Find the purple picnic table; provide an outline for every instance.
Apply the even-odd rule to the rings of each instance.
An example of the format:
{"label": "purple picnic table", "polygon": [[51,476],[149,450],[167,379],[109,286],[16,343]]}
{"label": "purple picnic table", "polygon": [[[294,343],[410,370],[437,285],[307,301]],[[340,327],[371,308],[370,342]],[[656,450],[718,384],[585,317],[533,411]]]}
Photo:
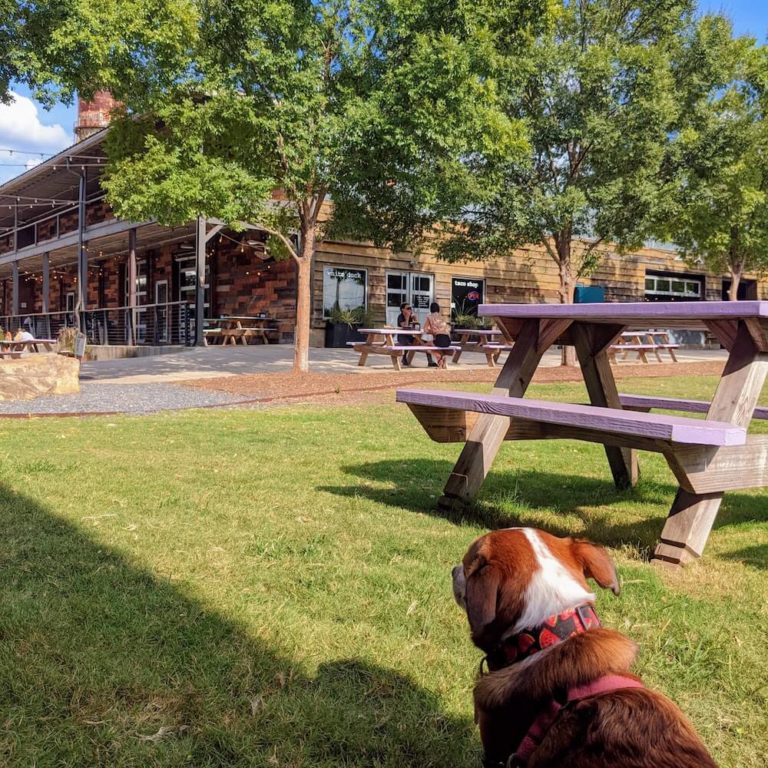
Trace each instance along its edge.
{"label": "purple picnic table", "polygon": [[[654,554],[654,561],[678,565],[700,557],[726,491],[768,486],[768,436],[747,434],[751,419],[768,417],[765,409],[755,409],[768,371],[768,302],[657,302],[571,305],[513,304],[481,304],[478,314],[492,317],[505,336],[515,343],[490,395],[440,390],[400,389],[396,399],[407,404],[433,440],[465,443],[439,502],[442,508],[468,504],[479,492],[503,440],[567,438],[603,443],[616,487],[633,487],[639,478],[637,450],[663,453],[679,486]],[[624,332],[648,327],[710,331],[730,354],[711,402],[619,394],[609,360],[609,349]],[[532,400],[523,397],[544,353],[554,344],[574,345],[591,404],[584,405]],[[654,408],[705,413],[705,419],[651,413]]]}

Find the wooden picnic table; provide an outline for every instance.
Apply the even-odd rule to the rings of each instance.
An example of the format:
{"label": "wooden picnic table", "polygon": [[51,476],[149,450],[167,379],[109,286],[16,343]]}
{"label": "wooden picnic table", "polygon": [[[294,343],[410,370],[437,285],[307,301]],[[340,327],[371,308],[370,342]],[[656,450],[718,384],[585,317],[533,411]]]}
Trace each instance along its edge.
{"label": "wooden picnic table", "polygon": [[7,358],[15,359],[20,358],[23,352],[27,351],[38,353],[41,346],[48,352],[54,352],[54,347],[57,343],[56,339],[46,339],[20,340],[10,340],[0,339],[0,358]]}
{"label": "wooden picnic table", "polygon": [[[480,489],[503,440],[564,438],[603,443],[615,483],[620,489],[635,485],[638,478],[637,449],[659,452],[666,458],[679,486],[653,557],[656,561],[681,565],[701,555],[725,491],[768,486],[768,435],[747,435],[752,418],[768,418],[768,410],[755,408],[768,372],[768,302],[672,302],[566,305],[481,305],[480,314],[494,317],[501,330],[516,342],[489,395],[439,390],[399,389],[397,401],[407,403],[433,440],[466,443],[447,482],[440,505],[448,508],[471,501]],[[607,352],[624,332],[661,326],[672,329],[710,330],[730,354],[711,402],[619,394]],[[585,405],[530,400],[523,396],[545,352],[554,344],[574,345],[591,404]],[[706,413],[704,419],[653,413],[654,408]]]}
{"label": "wooden picnic table", "polygon": [[478,329],[458,328],[453,331],[454,337],[458,337],[454,343],[460,348],[453,355],[453,362],[458,363],[463,352],[476,352],[486,355],[488,367],[495,367],[501,353],[512,349],[511,343],[506,342],[501,331],[494,329]]}
{"label": "wooden picnic table", "polygon": [[[358,366],[365,366],[368,356],[372,354],[386,355],[390,357],[393,367],[397,370],[401,370],[401,360],[404,355],[409,365],[417,353],[429,354],[433,352],[439,352],[447,355],[459,351],[459,347],[455,345],[443,348],[437,347],[421,338],[422,331],[418,328],[405,329],[389,327],[359,329],[358,332],[366,337],[364,341],[347,342],[359,355]],[[405,344],[398,342],[401,336],[412,337],[412,342]]]}
{"label": "wooden picnic table", "polygon": [[662,362],[661,351],[667,352],[674,363],[678,361],[674,350],[680,348],[678,344],[671,342],[669,330],[660,330],[648,329],[623,332],[617,340],[609,349],[609,358],[616,363],[618,353],[623,353],[620,360],[626,360],[631,352],[635,352],[638,359],[647,364],[649,361],[647,356],[649,352],[654,354],[658,362]]}
{"label": "wooden picnic table", "polygon": [[260,340],[265,344],[270,344],[270,336],[276,333],[275,323],[272,319],[253,316],[225,316],[208,320],[208,326],[204,331],[204,341],[206,346],[210,343],[225,345],[229,344],[235,345],[239,342],[244,346],[255,340]]}

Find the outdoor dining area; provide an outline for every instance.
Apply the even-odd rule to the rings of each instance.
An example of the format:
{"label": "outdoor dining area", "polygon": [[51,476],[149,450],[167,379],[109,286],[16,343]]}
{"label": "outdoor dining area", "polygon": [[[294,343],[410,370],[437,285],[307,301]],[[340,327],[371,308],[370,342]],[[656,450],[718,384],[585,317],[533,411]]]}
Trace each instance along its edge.
{"label": "outdoor dining area", "polygon": [[279,342],[279,333],[276,321],[266,316],[224,316],[207,320],[204,330],[204,346],[217,345],[225,346],[230,345],[267,344]]}
{"label": "outdoor dining area", "polygon": [[[460,442],[465,444],[444,488],[439,504],[448,510],[471,502],[480,490],[504,440],[574,439],[603,444],[615,486],[629,489],[639,481],[638,450],[662,453],[679,486],[654,552],[654,561],[680,566],[701,556],[726,491],[768,487],[768,435],[748,435],[751,420],[766,418],[766,411],[756,407],[768,372],[768,301],[676,303],[672,302],[568,305],[481,304],[479,314],[493,318],[505,337],[515,343],[498,376],[491,394],[410,388],[398,389],[396,401],[407,404],[430,438],[438,442]],[[729,354],[711,402],[682,398],[658,398],[619,393],[610,362],[611,350],[624,333],[661,326],[672,329],[710,331]],[[544,355],[555,344],[574,345],[590,404],[566,403],[525,398],[525,393]],[[703,418],[655,413],[659,410],[705,414]]]}
{"label": "outdoor dining area", "polygon": [[458,363],[463,353],[479,353],[486,357],[488,367],[495,367],[502,353],[511,349],[511,341],[505,338],[503,331],[497,329],[475,328],[454,329],[452,336],[453,341],[450,347],[437,348],[433,345],[430,337],[425,337],[418,329],[386,327],[360,328],[358,332],[365,337],[363,341],[352,341],[347,344],[359,355],[358,366],[365,366],[370,355],[384,355],[390,357],[393,367],[399,372],[403,358],[409,366],[417,354],[429,355],[435,352],[449,352],[449,358],[454,364]]}

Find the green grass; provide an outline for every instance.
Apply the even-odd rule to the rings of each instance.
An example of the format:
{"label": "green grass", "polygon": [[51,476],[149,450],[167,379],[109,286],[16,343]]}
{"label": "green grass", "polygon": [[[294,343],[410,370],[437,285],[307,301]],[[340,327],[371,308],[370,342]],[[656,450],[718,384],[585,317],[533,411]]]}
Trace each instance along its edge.
{"label": "green grass", "polygon": [[[762,767],[768,752],[766,672],[768,529],[765,492],[728,494],[703,560],[680,573],[659,572],[645,562],[673,496],[672,476],[659,456],[642,454],[643,480],[633,492],[614,491],[600,446],[563,442],[506,444],[475,508],[463,519],[447,519],[433,510],[458,448],[430,442],[405,407],[371,405],[192,412],[161,416],[0,422],[3,450],[0,475],[0,764],[19,766],[477,766],[481,747],[472,719],[471,689],[480,654],[469,643],[465,621],[450,597],[449,571],[473,537],[494,526],[520,523],[590,537],[611,547],[625,583],[622,596],[599,595],[602,619],[640,642],[639,671],[648,683],[672,696],[686,711],[723,767]],[[710,396],[713,380],[655,380],[633,381],[632,392]],[[582,396],[574,385],[541,385],[531,394],[572,400]]]}

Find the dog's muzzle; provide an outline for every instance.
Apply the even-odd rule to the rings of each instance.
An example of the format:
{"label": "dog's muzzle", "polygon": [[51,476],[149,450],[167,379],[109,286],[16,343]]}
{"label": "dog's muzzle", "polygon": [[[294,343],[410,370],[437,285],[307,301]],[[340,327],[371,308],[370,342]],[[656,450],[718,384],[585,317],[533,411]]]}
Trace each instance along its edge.
{"label": "dog's muzzle", "polygon": [[456,565],[452,570],[452,580],[454,597],[457,603],[462,609],[466,610],[466,581],[463,566],[461,565]]}

